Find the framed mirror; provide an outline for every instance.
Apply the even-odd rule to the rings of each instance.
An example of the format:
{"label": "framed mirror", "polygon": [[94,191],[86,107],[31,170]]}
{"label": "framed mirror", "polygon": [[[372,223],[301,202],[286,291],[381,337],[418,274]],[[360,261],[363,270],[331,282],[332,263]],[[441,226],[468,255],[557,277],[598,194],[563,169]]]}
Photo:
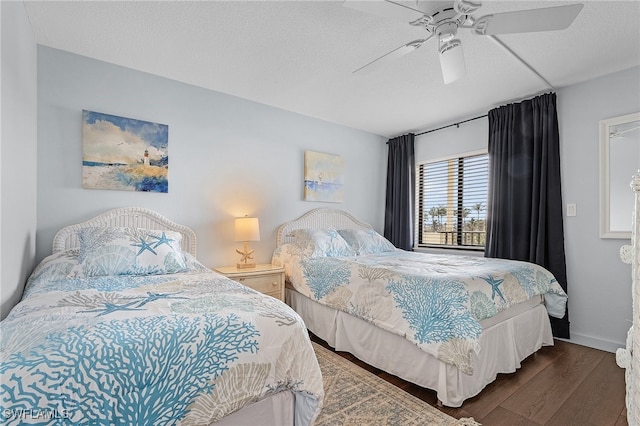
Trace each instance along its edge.
{"label": "framed mirror", "polygon": [[632,217],[634,206],[634,194],[630,187],[630,183],[633,176],[640,168],[640,112],[600,121],[600,238],[631,239]]}

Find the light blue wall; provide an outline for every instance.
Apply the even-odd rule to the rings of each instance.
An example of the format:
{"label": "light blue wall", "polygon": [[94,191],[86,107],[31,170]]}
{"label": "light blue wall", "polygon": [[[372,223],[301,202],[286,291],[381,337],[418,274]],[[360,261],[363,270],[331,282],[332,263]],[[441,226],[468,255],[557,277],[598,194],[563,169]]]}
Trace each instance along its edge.
{"label": "light blue wall", "polygon": [[1,107],[0,187],[0,233],[1,237],[0,254],[0,319],[4,318],[21,297],[24,284],[34,265],[36,238],[36,156],[37,136],[36,132],[37,108],[36,47],[27,16],[22,2],[0,2],[1,36]]}
{"label": "light blue wall", "polygon": [[[38,46],[38,197],[37,260],[50,253],[53,235],[62,226],[84,220],[108,209],[125,206],[147,207],[194,229],[198,236],[198,258],[208,266],[233,265],[239,257],[234,251],[242,245],[233,241],[233,218],[247,214],[259,217],[262,240],[253,244],[256,262],[270,262],[278,225],[316,207],[343,208],[382,231],[384,216],[384,190],[386,175],[386,138],[238,98],[62,51]],[[81,114],[84,109],[169,125],[169,194],[81,189]],[[305,150],[342,155],[345,163],[345,202],[338,204],[303,201],[303,159]]]}
{"label": "light blue wall", "polygon": [[[415,143],[415,147],[416,163],[420,163],[436,161],[445,159],[471,152],[482,151],[487,152],[488,134],[488,117],[483,117],[459,125],[458,127],[454,126],[416,136]],[[434,126],[434,129],[441,127],[447,126],[453,122],[462,121],[484,115],[485,114],[479,114],[475,116],[463,118],[447,123],[443,123],[442,126]]]}
{"label": "light blue wall", "polygon": [[631,266],[622,263],[619,257],[619,248],[625,244],[629,244],[629,240],[600,239],[599,234],[599,121],[605,119],[640,111],[640,66],[561,89],[557,91],[562,168],[563,204],[576,203],[578,216],[564,218],[570,317],[572,337],[571,341],[598,348],[612,351],[624,345],[626,334],[632,319],[631,288]]}

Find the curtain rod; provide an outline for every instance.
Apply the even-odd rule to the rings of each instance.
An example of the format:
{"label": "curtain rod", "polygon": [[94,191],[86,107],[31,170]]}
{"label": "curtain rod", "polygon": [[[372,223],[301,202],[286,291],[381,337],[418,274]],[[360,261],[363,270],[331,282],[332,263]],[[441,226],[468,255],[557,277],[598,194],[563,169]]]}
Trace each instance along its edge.
{"label": "curtain rod", "polygon": [[489,115],[487,114],[479,116],[473,118],[462,121],[448,125],[438,128],[430,130],[415,134],[415,136],[419,136],[425,134],[437,131],[454,126],[459,127],[459,125],[468,122],[487,117]]}
{"label": "curtain rod", "polygon": [[[419,133],[418,133],[413,136],[418,136],[429,133],[455,126],[459,127],[459,125],[465,123],[476,120],[482,118],[484,118],[488,116],[488,114],[484,114],[486,115],[483,115],[472,118],[462,121],[448,125],[438,128],[429,130]],[[389,143],[387,140],[386,144],[388,145]]]}

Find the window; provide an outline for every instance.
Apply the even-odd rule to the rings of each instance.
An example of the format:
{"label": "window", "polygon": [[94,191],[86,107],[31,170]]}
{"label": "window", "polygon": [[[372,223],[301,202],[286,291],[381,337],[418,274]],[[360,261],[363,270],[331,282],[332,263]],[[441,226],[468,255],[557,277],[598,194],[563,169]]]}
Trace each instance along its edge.
{"label": "window", "polygon": [[419,164],[418,173],[417,237],[418,247],[451,247],[477,250],[484,249],[486,238],[486,218],[488,175],[488,155],[484,153],[465,156],[435,162]]}

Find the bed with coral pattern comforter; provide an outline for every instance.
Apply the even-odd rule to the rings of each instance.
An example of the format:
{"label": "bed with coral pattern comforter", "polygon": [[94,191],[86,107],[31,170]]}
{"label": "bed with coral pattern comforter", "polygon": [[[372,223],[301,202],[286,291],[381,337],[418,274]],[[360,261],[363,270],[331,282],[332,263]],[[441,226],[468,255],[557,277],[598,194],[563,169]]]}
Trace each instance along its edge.
{"label": "bed with coral pattern comforter", "polygon": [[274,263],[284,265],[287,278],[296,291],[320,303],[356,316],[383,329],[403,336],[426,352],[446,363],[454,365],[467,374],[472,374],[471,353],[480,351],[478,340],[482,331],[481,321],[537,295],[543,295],[549,314],[560,318],[564,316],[567,296],[550,272],[540,266],[525,262],[456,255],[436,255],[396,250],[356,256],[309,256],[294,244],[285,244],[275,249]]}
{"label": "bed with coral pattern comforter", "polygon": [[55,424],[208,424],[251,403],[283,390],[290,390],[295,394],[297,420],[302,424],[311,424],[322,407],[323,391],[321,374],[303,322],[295,312],[277,300],[258,293],[209,270],[188,254],[187,271],[182,273],[142,276],[104,276],[88,278],[68,278],[77,263],[78,250],[67,250],[47,257],[36,269],[28,281],[22,300],[1,323],[0,397],[4,421],[10,424],[33,421]]}

